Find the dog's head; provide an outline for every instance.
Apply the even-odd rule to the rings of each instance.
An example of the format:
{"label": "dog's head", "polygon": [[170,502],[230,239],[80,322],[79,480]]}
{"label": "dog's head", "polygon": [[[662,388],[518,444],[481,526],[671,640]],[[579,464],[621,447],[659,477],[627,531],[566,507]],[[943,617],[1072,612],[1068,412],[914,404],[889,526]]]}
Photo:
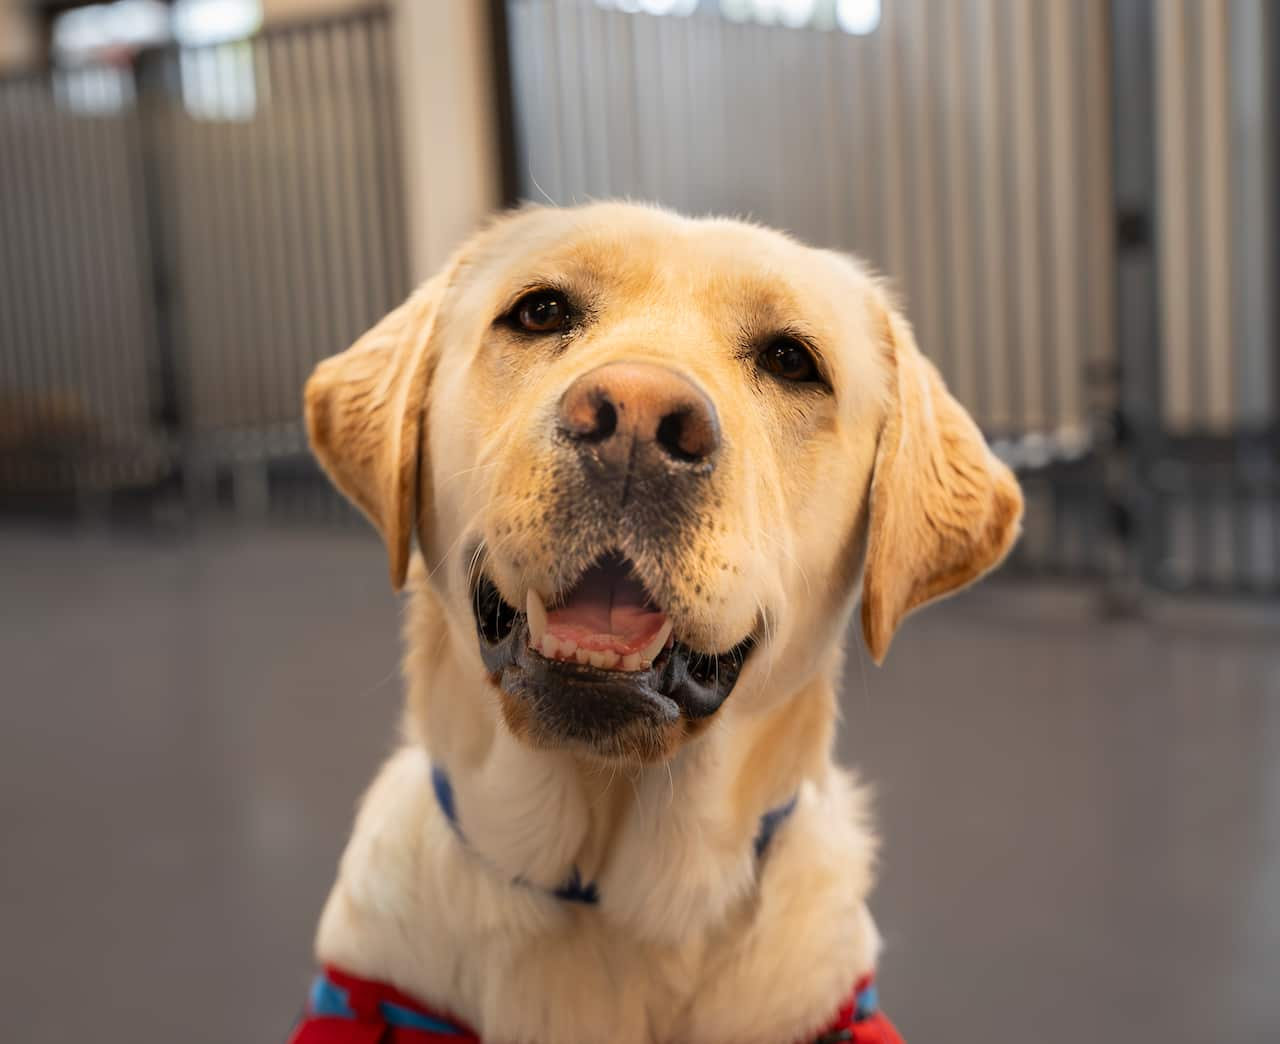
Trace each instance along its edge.
{"label": "dog's head", "polygon": [[506,725],[537,747],[568,747],[595,757],[668,758],[726,704],[793,690],[833,662],[845,621],[860,587],[864,640],[879,663],[905,613],[972,580],[999,563],[1015,539],[1021,512],[1019,487],[925,359],[881,286],[848,257],[801,246],[781,234],[729,220],[688,220],[656,209],[604,203],[571,210],[533,209],[507,217],[474,237],[438,275],[346,352],[322,363],[306,387],[307,418],[313,449],[333,480],[375,523],[388,546],[394,585],[405,581],[415,531],[437,596],[469,661],[496,685]]}

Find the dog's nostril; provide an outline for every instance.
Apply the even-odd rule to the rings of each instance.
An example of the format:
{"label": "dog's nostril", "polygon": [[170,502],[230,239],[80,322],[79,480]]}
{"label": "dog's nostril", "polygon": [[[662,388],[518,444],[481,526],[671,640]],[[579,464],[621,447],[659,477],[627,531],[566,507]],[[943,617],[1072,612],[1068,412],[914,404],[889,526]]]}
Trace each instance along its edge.
{"label": "dog's nostril", "polygon": [[696,408],[682,408],[672,411],[661,418],[656,430],[656,441],[670,457],[679,461],[694,462],[704,460],[716,449],[719,440],[717,426],[709,414]]}
{"label": "dog's nostril", "polygon": [[686,415],[682,412],[673,412],[663,417],[659,423],[656,432],[656,439],[660,446],[671,456],[677,459],[688,460],[695,457],[684,447],[683,443]]}
{"label": "dog's nostril", "polygon": [[605,442],[616,433],[620,421],[619,410],[605,389],[594,387],[581,388],[576,384],[562,401],[560,411],[560,431],[571,439],[579,442],[594,443]]}
{"label": "dog's nostril", "polygon": [[584,436],[593,440],[604,440],[613,436],[617,429],[618,423],[618,411],[612,402],[604,398],[597,407],[594,428]]}

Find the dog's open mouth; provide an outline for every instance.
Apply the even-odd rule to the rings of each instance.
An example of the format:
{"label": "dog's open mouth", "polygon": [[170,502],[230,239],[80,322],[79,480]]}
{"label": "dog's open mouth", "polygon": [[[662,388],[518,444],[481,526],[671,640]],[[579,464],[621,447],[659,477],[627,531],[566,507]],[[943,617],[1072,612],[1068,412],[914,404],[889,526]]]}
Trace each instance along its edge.
{"label": "dog's open mouth", "polygon": [[[530,731],[543,742],[562,740],[585,742],[596,748],[617,746],[620,733],[637,725],[654,729],[711,716],[727,698],[755,644],[753,635],[718,653],[698,651],[680,641],[666,612],[653,601],[630,561],[615,551],[602,556],[567,589],[545,600],[537,591],[529,590],[524,613],[506,602],[493,582],[482,575],[475,589],[473,604],[481,654],[486,666],[507,696],[519,700],[530,721]],[[632,734],[627,743],[634,747],[638,740]]]}
{"label": "dog's open mouth", "polygon": [[627,560],[612,554],[594,564],[551,610],[547,608],[538,592],[529,590],[526,609],[529,645],[546,658],[612,670],[635,671],[649,669],[671,639],[672,626],[665,613],[653,603],[641,582],[631,574]]}

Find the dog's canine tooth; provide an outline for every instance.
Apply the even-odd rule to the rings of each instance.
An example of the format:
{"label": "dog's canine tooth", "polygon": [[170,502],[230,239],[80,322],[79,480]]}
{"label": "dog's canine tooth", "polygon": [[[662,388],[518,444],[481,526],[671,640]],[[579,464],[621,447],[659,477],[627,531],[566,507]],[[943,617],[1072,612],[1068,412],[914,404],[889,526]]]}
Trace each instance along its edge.
{"label": "dog's canine tooth", "polygon": [[547,628],[547,613],[544,603],[536,590],[530,588],[527,595],[526,606],[530,645],[535,648],[540,647]]}
{"label": "dog's canine tooth", "polygon": [[668,618],[664,623],[654,638],[639,654],[642,661],[652,663],[662,651],[672,632],[672,624]]}

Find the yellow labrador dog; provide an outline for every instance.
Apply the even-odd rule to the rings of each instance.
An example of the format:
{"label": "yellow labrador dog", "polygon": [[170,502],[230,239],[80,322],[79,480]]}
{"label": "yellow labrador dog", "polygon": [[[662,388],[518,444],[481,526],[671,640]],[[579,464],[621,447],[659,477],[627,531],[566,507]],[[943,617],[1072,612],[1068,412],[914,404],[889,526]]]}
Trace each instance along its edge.
{"label": "yellow labrador dog", "polygon": [[999,563],[1017,537],[1023,504],[1017,484],[922,355],[884,286],[856,261],[735,220],[690,220],[657,208],[602,203],[575,209],[528,209],[502,218],[467,242],[440,273],[346,352],[320,364],[305,391],[311,446],[331,478],[376,524],[389,551],[392,584],[408,587],[406,737],[367,793],[318,930],[318,957],[330,972],[313,991],[309,1025],[348,1019],[436,1021],[487,1041],[532,1044],[647,1042],[787,1044],[816,1038],[870,1040],[831,1021],[876,964],[878,936],[867,910],[875,847],[861,792],[831,757],[845,631],[855,607],[871,657],[880,663],[905,614],[972,581]]}

